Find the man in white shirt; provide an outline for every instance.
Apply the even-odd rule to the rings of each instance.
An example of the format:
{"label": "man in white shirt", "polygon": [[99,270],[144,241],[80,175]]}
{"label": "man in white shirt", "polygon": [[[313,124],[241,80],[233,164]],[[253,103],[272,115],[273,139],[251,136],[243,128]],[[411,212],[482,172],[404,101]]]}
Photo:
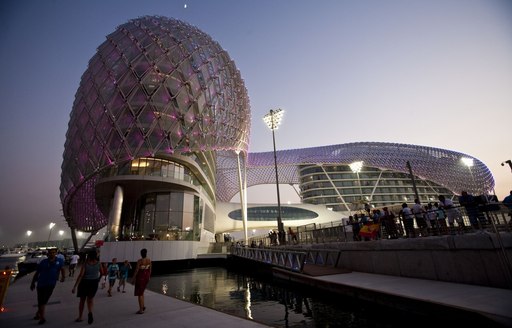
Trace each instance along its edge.
{"label": "man in white shirt", "polygon": [[75,252],[71,257],[70,259],[69,272],[69,277],[73,277],[74,275],[75,269],[78,263],[79,259],[79,255]]}

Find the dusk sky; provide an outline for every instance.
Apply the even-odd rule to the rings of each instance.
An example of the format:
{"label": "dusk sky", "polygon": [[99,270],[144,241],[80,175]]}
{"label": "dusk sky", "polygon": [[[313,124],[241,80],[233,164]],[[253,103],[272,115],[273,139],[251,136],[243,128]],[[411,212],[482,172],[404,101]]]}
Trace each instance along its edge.
{"label": "dusk sky", "polygon": [[[478,158],[490,168],[496,181],[496,193],[501,201],[512,188],[511,168],[499,164],[512,158],[511,135],[512,103],[512,1],[506,0],[331,0],[260,0],[254,1],[234,0],[186,1],[160,0],[1,0],[0,5],[0,91],[1,109],[0,130],[3,165],[0,175],[0,246],[27,242],[26,230],[34,231],[29,241],[47,240],[49,231],[48,224],[52,221],[58,223],[53,231],[63,230],[69,239],[69,231],[62,215],[59,192],[62,157],[69,117],[81,77],[96,49],[115,28],[133,18],[146,15],[159,15],[179,19],[196,26],[215,40],[228,52],[240,71],[250,97],[252,116],[250,152],[272,151],[272,135],[261,119],[272,107],[285,109],[285,119],[276,134],[277,149],[294,149],[363,141],[403,143],[437,147],[464,153]],[[275,186],[249,188],[248,202],[276,202]],[[282,186],[281,202],[297,202],[298,198],[290,186]]]}

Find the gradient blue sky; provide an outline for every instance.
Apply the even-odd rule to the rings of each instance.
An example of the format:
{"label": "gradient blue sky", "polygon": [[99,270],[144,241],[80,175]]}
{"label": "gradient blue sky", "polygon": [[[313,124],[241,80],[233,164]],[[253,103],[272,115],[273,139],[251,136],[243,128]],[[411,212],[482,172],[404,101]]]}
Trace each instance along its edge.
{"label": "gradient blue sky", "polygon": [[[177,18],[196,26],[213,37],[230,55],[241,72],[250,96],[252,114],[251,151],[272,151],[272,137],[261,118],[272,108],[282,107],[286,112],[284,122],[276,134],[277,149],[292,149],[361,141],[397,142],[444,148],[476,156],[491,169],[496,181],[496,192],[501,200],[512,188],[511,169],[499,163],[512,158],[511,136],[512,100],[512,0],[388,0],[334,1],[316,0],[247,1],[241,0],[194,1],[150,0],[54,0],[2,0],[0,4],[0,89],[1,109],[0,130],[3,165],[0,175],[0,245],[27,241],[26,230],[35,231],[30,240],[47,240],[50,220],[58,223],[53,232],[63,229],[69,235],[61,210],[59,191],[63,148],[70,112],[80,79],[96,49],[117,26],[132,18],[145,15],[159,15]],[[275,186],[248,190],[249,202],[276,202]],[[298,199],[291,187],[283,186],[281,200],[294,202]]]}

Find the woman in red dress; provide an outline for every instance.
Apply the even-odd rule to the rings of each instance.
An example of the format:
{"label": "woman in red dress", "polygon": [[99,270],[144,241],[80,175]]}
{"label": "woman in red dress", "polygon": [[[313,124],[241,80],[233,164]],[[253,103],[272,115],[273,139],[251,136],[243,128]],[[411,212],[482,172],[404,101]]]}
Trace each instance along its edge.
{"label": "woman in red dress", "polygon": [[137,261],[137,265],[134,274],[133,279],[134,285],[135,283],[134,295],[138,297],[139,309],[140,310],[135,313],[139,314],[143,314],[145,310],[144,297],[144,292],[149,281],[151,274],[151,259],[147,258],[147,249],[143,248],[140,252],[142,258]]}

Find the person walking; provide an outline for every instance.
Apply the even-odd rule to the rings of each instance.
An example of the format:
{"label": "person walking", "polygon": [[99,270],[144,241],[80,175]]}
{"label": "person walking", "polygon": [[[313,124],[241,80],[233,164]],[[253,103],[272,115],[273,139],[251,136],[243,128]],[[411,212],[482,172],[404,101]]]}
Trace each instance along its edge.
{"label": "person walking", "polygon": [[88,253],[85,263],[81,266],[81,270],[72,290],[72,294],[76,291],[78,285],[77,297],[80,297],[78,318],[74,321],[79,322],[83,321],[83,313],[85,302],[87,299],[88,317],[88,323],[93,324],[93,318],[94,298],[98,289],[98,286],[101,275],[101,270],[102,266],[98,258],[96,251],[93,251]]}
{"label": "person walking", "polygon": [[420,236],[424,237],[428,236],[428,228],[425,216],[425,211],[419,199],[415,199],[413,205],[411,209],[414,215],[416,222],[416,224],[420,231]]}
{"label": "person walking", "polygon": [[401,217],[403,221],[406,238],[416,238],[416,234],[414,226],[414,216],[411,209],[408,207],[407,203],[403,203],[402,205],[402,209],[400,212],[400,217]]}
{"label": "person walking", "polygon": [[139,314],[143,314],[146,308],[144,302],[144,292],[149,281],[151,274],[151,260],[147,256],[147,249],[144,248],[140,251],[141,257],[137,262],[137,265],[134,273],[133,280],[135,286],[134,291],[134,296],[138,297],[139,310],[135,313]]}
{"label": "person walking", "polygon": [[108,265],[107,270],[109,286],[108,291],[108,296],[112,298],[112,288],[114,287],[116,279],[119,278],[119,266],[117,263],[117,258],[112,258],[112,263]]}
{"label": "person walking", "polygon": [[450,232],[453,236],[455,233],[455,221],[457,224],[457,233],[462,234],[465,226],[462,218],[458,209],[454,205],[453,201],[446,198],[443,194],[438,196],[439,203],[439,207],[444,210],[448,219],[448,224],[450,228]]}
{"label": "person walking", "polygon": [[399,237],[397,228],[395,220],[395,216],[393,212],[386,207],[383,208],[383,213],[382,220],[386,233],[390,239],[395,239]]}
{"label": "person walking", "polygon": [[120,268],[119,275],[119,283],[117,289],[118,292],[120,292],[122,286],[122,293],[125,293],[125,289],[126,281],[128,278],[129,272],[132,268],[130,263],[128,260],[124,260],[123,264]]}
{"label": "person walking", "polygon": [[352,227],[353,239],[353,241],[359,241],[361,240],[359,234],[361,226],[358,218],[357,214],[354,214],[354,216],[349,216],[349,223]]}
{"label": "person walking", "polygon": [[40,261],[37,268],[30,285],[30,289],[33,291],[36,287],[37,282],[37,297],[38,309],[34,318],[35,320],[39,320],[38,324],[41,325],[46,322],[45,313],[45,308],[48,301],[52,294],[57,282],[60,272],[61,276],[60,282],[64,282],[65,278],[65,271],[64,266],[65,264],[63,260],[56,257],[57,253],[57,248],[48,249],[48,257]]}
{"label": "person walking", "polygon": [[436,213],[436,220],[438,225],[439,231],[440,234],[443,235],[448,234],[448,227],[446,221],[446,214],[444,210],[439,204],[440,203],[436,202],[434,204],[434,209]]}
{"label": "person walking", "polygon": [[425,214],[430,230],[433,235],[438,235],[439,233],[439,229],[437,219],[437,213],[433,206],[433,204],[429,202],[425,207]]}
{"label": "person walking", "polygon": [[479,217],[478,204],[474,196],[470,194],[466,191],[462,191],[458,199],[461,206],[464,207],[470,223],[472,227],[475,231],[482,229],[482,225],[481,223],[482,219]]}
{"label": "person walking", "polygon": [[298,242],[296,234],[292,229],[291,227],[288,227],[288,232],[291,238],[291,242],[294,244],[297,244]]}
{"label": "person walking", "polygon": [[73,252],[75,253],[71,256],[69,268],[69,277],[73,277],[75,272],[76,267],[80,258],[80,257],[77,252]]}

